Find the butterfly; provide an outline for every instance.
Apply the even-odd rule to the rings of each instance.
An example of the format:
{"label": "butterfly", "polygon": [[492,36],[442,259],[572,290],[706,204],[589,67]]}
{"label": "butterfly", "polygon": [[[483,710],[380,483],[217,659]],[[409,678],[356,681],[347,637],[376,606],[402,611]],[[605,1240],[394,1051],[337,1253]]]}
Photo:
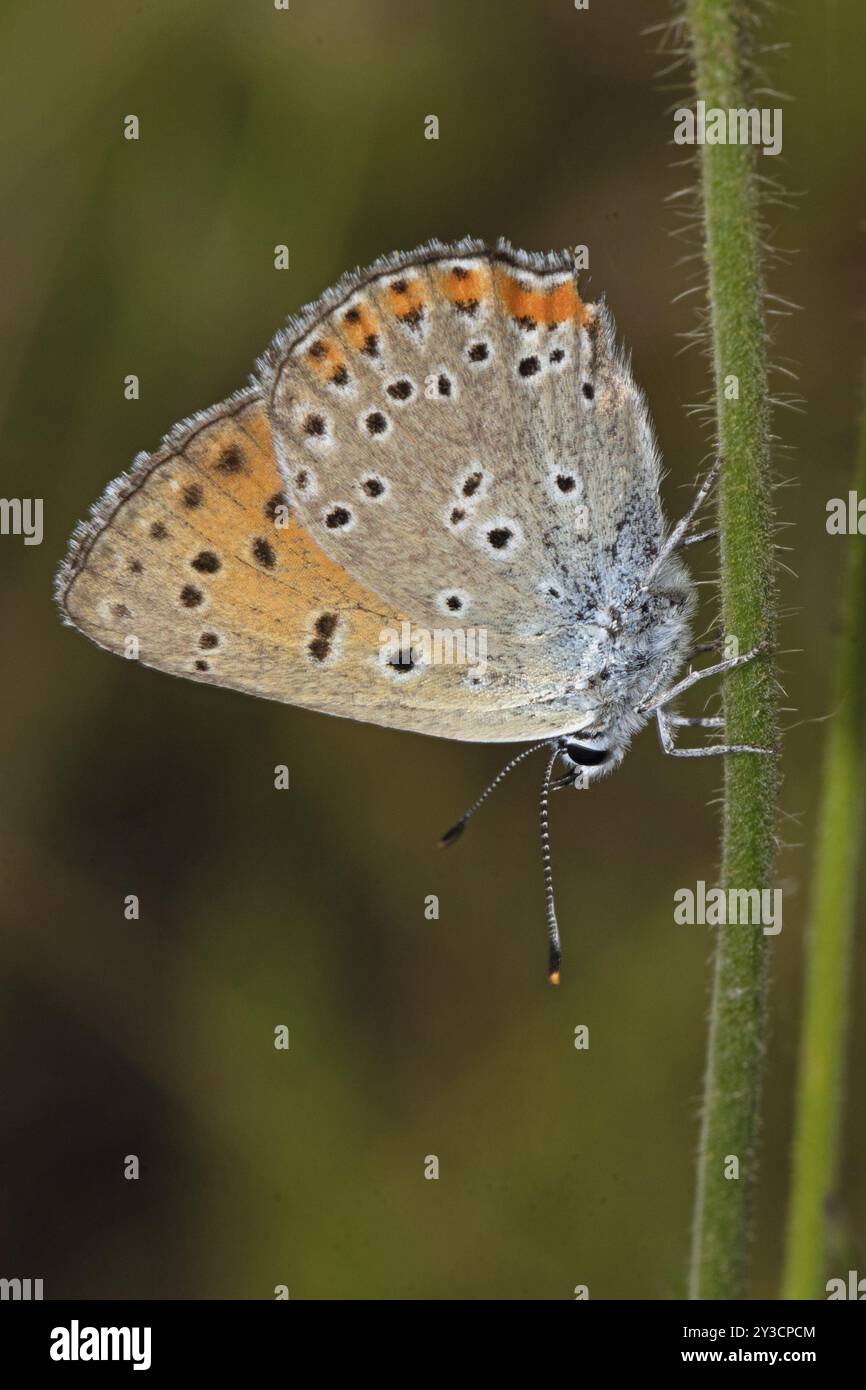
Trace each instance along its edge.
{"label": "butterfly", "polygon": [[540,808],[549,944],[549,978],[559,983],[560,951],[549,847],[549,793],[566,785],[585,785],[619,765],[635,733],[653,717],[666,753],[687,756],[766,751],[742,744],[677,749],[674,732],[684,724],[721,728],[722,719],[681,717],[670,706],[692,685],[754,659],[760,647],[675,678],[694,653],[689,632],[695,591],[679,552],[716,532],[691,530],[722,465],[712,467],[682,521],[668,529],[659,496],[660,462],[646,403],[616,342],[613,322],[603,303],[583,302],[571,252],[536,254],[467,239],[389,255],[345,278],[287,322],[257,365],[249,387],[177,425],[153,454],[140,454],[75,530],[55,588],[64,619],[101,646],[166,672],[331,714],[451,739],[527,744],[441,842],[451,844],[496,784],[531,752],[547,752]]}

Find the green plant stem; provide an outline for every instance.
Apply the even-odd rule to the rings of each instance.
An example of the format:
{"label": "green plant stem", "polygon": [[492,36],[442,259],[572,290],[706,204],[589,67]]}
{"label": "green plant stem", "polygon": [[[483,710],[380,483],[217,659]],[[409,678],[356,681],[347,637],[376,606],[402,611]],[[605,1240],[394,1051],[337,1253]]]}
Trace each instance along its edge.
{"label": "green plant stem", "polygon": [[[768,389],[760,241],[752,147],[738,144],[706,144],[699,148],[718,431],[724,461],[719,494],[722,616],[726,638],[735,638],[741,652],[775,637]],[[689,1296],[701,1299],[740,1299],[747,1291],[751,1191],[755,1176],[763,1054],[765,1048],[767,939],[756,924],[718,928],[697,1183]],[[740,754],[725,759],[722,884],[726,888],[769,888],[775,848],[775,813],[778,777],[776,756]],[[710,108],[748,108],[745,50],[749,5],[742,0],[687,0],[687,14],[694,61],[696,94]],[[765,655],[729,675],[725,688],[726,741],[776,748],[776,689],[770,657]]]}
{"label": "green plant stem", "polygon": [[[864,806],[863,782],[866,771],[866,653],[862,637],[866,628],[866,541],[858,535],[848,538],[849,558],[842,631],[834,675],[833,717],[825,746],[821,800],[818,814],[817,844],[807,943],[804,1012],[798,1079],[798,1096],[783,1297],[810,1299],[824,1294],[826,1242],[826,1205],[837,1179],[848,1005],[847,1000],[857,895],[857,853]],[[865,382],[854,487],[860,497],[866,496],[866,386]]]}

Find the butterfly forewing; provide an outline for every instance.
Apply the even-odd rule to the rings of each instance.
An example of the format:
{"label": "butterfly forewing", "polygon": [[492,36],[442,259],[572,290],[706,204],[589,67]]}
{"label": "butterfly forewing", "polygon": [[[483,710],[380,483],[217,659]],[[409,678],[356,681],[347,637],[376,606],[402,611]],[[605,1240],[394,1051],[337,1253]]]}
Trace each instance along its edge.
{"label": "butterfly forewing", "polygon": [[77,535],[58,580],[58,597],[68,620],[105,648],[161,670],[346,717],[465,739],[532,737],[563,725],[562,697],[530,708],[529,695],[481,667],[477,645],[470,661],[427,664],[407,614],[387,608],[378,594],[360,585],[313,542],[288,505],[276,463],[267,416],[258,393],[247,390],[178,428],[155,454],[139,457],[130,473],[115,482]]}

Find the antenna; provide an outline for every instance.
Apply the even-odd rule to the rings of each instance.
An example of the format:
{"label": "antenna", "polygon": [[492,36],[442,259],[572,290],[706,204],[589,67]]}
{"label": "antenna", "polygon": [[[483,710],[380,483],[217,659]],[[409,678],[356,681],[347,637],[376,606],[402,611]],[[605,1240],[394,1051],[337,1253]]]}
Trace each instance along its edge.
{"label": "antenna", "polygon": [[539,805],[539,818],[541,838],[543,871],[545,888],[549,945],[549,980],[552,985],[560,985],[561,944],[555,907],[549,831],[549,796],[553,769],[561,751],[560,745],[556,743],[552,748],[545,771]]}
{"label": "antenna", "polygon": [[512,770],[525,759],[548,745],[547,740],[524,750],[508,762],[500,771],[474,804],[466,811],[462,817],[443,834],[439,841],[439,848],[448,847],[456,841],[463,832],[469,820],[497,787]]}
{"label": "antenna", "polygon": [[539,807],[539,816],[549,944],[549,982],[554,985],[560,985],[561,944],[555,906],[549,830],[549,797],[551,791],[574,783],[573,772],[553,783],[552,778],[554,767],[562,752],[563,740],[547,740],[522,751],[505,765],[477,800],[451,828],[440,838],[439,847],[446,847],[454,843],[461,835],[468,821],[509,773],[525,759],[543,748],[551,748],[543,779]]}

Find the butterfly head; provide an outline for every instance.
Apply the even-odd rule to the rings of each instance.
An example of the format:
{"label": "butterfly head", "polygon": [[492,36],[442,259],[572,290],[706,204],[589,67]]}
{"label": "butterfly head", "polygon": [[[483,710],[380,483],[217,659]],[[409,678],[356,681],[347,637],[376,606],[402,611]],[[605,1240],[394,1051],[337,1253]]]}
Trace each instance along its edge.
{"label": "butterfly head", "polygon": [[614,727],[593,734],[577,733],[564,738],[561,747],[561,759],[568,775],[573,776],[575,785],[584,787],[615,769],[621,761],[628,745],[628,736],[623,737]]}

